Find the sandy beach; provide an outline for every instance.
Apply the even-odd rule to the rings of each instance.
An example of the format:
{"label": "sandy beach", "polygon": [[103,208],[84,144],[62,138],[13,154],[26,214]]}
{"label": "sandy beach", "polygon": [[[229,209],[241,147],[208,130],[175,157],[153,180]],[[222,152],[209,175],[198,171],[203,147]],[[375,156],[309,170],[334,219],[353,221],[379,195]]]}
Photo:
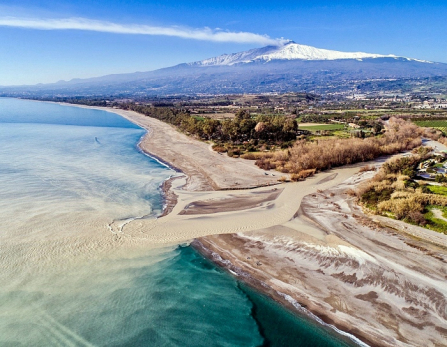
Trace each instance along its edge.
{"label": "sandy beach", "polygon": [[[225,155],[212,151],[211,145],[194,139],[176,130],[173,126],[155,119],[130,111],[114,109],[112,111],[148,130],[147,134],[140,143],[140,148],[147,153],[158,158],[184,173],[187,177],[187,182],[185,190],[194,191],[233,189],[243,189],[276,184],[283,174],[276,172],[266,175],[264,171],[255,166],[253,162],[237,158],[231,158]],[[108,111],[112,110],[105,108],[99,108]]]}
{"label": "sandy beach", "polygon": [[[282,174],[258,169],[253,162],[230,158],[211,151],[208,144],[197,141],[178,132],[170,125],[133,112],[104,108],[98,108],[118,114],[147,129],[148,133],[140,143],[141,149],[185,173],[169,181],[169,213],[158,219],[138,219],[123,225],[110,225],[116,240],[137,246],[190,242],[203,253],[244,280],[292,309],[301,310],[305,308],[325,321],[371,345],[384,346],[443,346],[447,340],[447,252],[446,237],[421,228],[386,221],[376,217],[366,215],[345,192],[372,176],[372,172],[358,174],[360,164],[320,173],[303,182],[278,184],[277,180]],[[370,164],[379,165],[385,160],[382,158]]]}

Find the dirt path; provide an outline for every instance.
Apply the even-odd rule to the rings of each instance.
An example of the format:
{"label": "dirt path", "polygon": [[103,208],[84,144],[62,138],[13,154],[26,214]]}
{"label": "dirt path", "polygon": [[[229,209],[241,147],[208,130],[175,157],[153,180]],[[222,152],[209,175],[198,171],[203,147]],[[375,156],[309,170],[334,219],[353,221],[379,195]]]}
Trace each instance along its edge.
{"label": "dirt path", "polygon": [[435,217],[436,218],[444,221],[447,222],[447,217],[446,219],[443,215],[443,212],[441,210],[437,209],[432,209],[432,211]]}

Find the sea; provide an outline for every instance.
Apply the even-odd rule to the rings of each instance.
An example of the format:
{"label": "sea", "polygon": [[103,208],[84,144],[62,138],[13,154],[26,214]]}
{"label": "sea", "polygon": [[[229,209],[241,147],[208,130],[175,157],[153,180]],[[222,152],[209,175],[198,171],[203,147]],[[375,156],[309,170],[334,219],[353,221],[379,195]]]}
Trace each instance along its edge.
{"label": "sea", "polygon": [[351,339],[320,323],[305,314],[292,313],[269,298],[249,287],[199,254],[187,244],[155,246],[119,234],[110,227],[112,222],[124,223],[135,218],[158,218],[163,208],[162,183],[176,173],[168,167],[140,151],[137,145],[146,131],[114,113],[87,108],[0,97],[0,346],[312,346],[356,346]]}

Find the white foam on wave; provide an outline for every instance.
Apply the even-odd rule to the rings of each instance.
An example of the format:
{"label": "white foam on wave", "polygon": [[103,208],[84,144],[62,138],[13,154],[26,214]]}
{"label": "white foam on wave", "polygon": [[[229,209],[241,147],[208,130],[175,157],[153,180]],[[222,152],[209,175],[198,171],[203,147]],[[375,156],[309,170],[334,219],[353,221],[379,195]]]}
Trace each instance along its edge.
{"label": "white foam on wave", "polygon": [[291,296],[278,291],[277,293],[282,297],[301,313],[303,313],[320,324],[329,328],[335,331],[339,334],[345,336],[358,345],[362,347],[371,347],[353,335],[339,329],[333,325],[329,324],[325,322],[320,318],[302,306],[294,299]]}

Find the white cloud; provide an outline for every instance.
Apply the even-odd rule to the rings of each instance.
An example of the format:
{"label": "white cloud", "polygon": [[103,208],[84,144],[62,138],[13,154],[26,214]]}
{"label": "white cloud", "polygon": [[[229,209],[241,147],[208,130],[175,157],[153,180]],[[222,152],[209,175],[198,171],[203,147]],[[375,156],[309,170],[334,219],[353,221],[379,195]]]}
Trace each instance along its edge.
{"label": "white cloud", "polygon": [[176,26],[169,27],[145,25],[123,24],[119,24],[110,22],[80,18],[50,19],[39,19],[12,17],[0,17],[0,26],[45,30],[80,30],[122,34],[170,36],[198,40],[220,42],[247,43],[270,44],[279,44],[284,41],[281,39],[273,39],[266,35],[262,35],[248,32],[233,32],[207,28],[195,29],[187,28]]}

